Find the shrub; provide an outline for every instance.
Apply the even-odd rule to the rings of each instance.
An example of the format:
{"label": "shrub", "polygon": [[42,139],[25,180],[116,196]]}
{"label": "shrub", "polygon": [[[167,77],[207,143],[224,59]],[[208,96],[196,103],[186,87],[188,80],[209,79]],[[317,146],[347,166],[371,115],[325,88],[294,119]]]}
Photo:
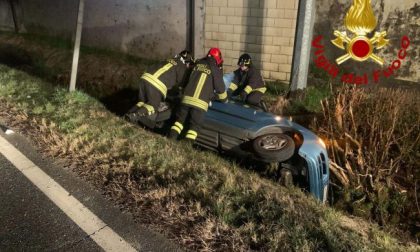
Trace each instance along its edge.
{"label": "shrub", "polygon": [[420,106],[418,97],[419,93],[404,90],[380,88],[358,89],[347,87],[339,90],[335,96],[329,100],[322,100],[323,118],[317,123],[319,134],[326,138],[331,162],[330,169],[333,175],[333,182],[342,194],[336,205],[346,208],[356,215],[372,218],[382,224],[397,223],[402,219],[407,219],[406,224],[413,224],[420,213],[416,197],[418,190],[416,183],[419,177],[418,165],[420,145]]}

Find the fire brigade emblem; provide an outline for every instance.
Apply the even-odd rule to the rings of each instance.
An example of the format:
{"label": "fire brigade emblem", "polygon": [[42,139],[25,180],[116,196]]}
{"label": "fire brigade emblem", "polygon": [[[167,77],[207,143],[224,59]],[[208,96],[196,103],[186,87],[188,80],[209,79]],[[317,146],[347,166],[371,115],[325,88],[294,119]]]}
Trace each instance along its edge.
{"label": "fire brigade emblem", "polygon": [[371,6],[371,0],[353,0],[353,3],[345,17],[345,27],[355,35],[351,37],[347,36],[346,31],[342,32],[336,30],[334,31],[335,39],[331,41],[334,45],[341,49],[346,50],[347,53],[336,59],[337,64],[341,64],[351,58],[357,61],[362,62],[368,59],[370,59],[383,66],[384,60],[373,53],[374,49],[380,49],[388,44],[389,40],[385,38],[387,34],[387,31],[376,32],[372,38],[368,38],[366,35],[374,30],[377,24],[377,21]]}

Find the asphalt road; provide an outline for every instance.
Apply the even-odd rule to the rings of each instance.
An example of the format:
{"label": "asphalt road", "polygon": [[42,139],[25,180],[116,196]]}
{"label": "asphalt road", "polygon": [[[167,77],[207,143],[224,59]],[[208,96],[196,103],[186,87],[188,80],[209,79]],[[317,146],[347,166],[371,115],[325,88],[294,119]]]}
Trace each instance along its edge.
{"label": "asphalt road", "polygon": [[102,251],[89,236],[75,224],[18,170],[2,155],[0,157],[0,176],[2,181],[0,184],[0,200],[1,204],[0,211],[0,251],[13,250],[67,250],[71,249],[85,251]]}
{"label": "asphalt road", "polygon": [[[3,155],[0,152],[0,251],[31,251],[35,250],[39,251],[75,251],[101,251],[105,248],[91,238],[94,233],[88,234],[70,218],[51,200]],[[149,230],[142,226],[135,223],[131,215],[127,213],[123,213],[102,195],[88,184],[80,179],[72,172],[53,164],[52,160],[44,158],[35,150],[27,140],[17,134],[7,135],[0,129],[0,137],[5,139],[16,148],[45,173],[52,178],[71,195],[92,212],[120,237],[136,250],[141,251],[179,251],[181,250],[162,235]]]}

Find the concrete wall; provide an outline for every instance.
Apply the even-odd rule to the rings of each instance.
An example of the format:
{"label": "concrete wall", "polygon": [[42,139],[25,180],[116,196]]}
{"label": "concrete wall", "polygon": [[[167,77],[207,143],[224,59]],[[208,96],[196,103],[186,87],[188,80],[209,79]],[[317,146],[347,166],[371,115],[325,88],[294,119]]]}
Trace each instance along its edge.
{"label": "concrete wall", "polygon": [[263,76],[265,78],[288,81],[290,78],[296,22],[298,4],[298,0],[206,0],[205,31],[205,48],[219,47],[224,55],[226,72],[237,68],[237,61],[240,55],[245,52],[249,53],[253,59],[257,67],[262,70]]}
{"label": "concrete wall", "polygon": [[86,6],[86,23],[84,27],[84,40],[87,44],[121,48],[123,51],[149,58],[161,59],[163,57],[172,56],[185,48],[187,44],[186,40],[187,36],[187,9],[185,0],[173,0],[169,1],[161,0],[146,0],[142,1],[134,0],[127,0],[123,1],[113,0],[100,0],[99,2],[95,1],[86,1],[91,3]]}
{"label": "concrete wall", "polygon": [[[420,3],[416,0],[372,0],[371,3],[377,21],[377,25],[374,31],[387,31],[387,36],[389,43],[386,47],[373,51],[379,56],[385,59],[383,68],[370,60],[362,62],[357,62],[350,60],[338,66],[342,71],[351,72],[362,74],[367,73],[369,74],[378,69],[385,70],[392,62],[398,58],[398,52],[401,47],[401,39],[403,35],[408,36],[411,42],[407,52],[407,57],[401,63],[400,69],[396,70],[390,78],[382,78],[381,81],[393,82],[393,77],[398,80],[406,80],[415,83],[420,84],[420,49],[419,45],[420,39]],[[353,1],[349,0],[320,0],[316,2],[317,11],[314,36],[322,35],[325,48],[325,54],[328,59],[334,62],[337,57],[343,55],[344,51],[331,44],[330,40],[334,39],[333,30],[346,31],[344,24],[344,18],[349,8]],[[348,29],[347,31],[348,36],[354,36]],[[373,34],[368,34],[369,38]],[[374,81],[371,78],[370,82]]]}
{"label": "concrete wall", "polygon": [[9,2],[6,0],[0,0],[0,30],[7,31],[14,31],[14,24],[11,9]]}
{"label": "concrete wall", "polygon": [[78,6],[78,1],[66,0],[55,1],[51,0],[41,1],[43,0],[32,0],[30,1],[20,1],[20,7],[23,13],[22,21],[27,28],[27,32],[51,35],[53,36],[62,37],[70,39],[75,31]]}
{"label": "concrete wall", "polygon": [[[86,0],[82,40],[82,45],[110,48],[147,58],[160,59],[173,55],[186,47],[187,17],[187,0],[145,0],[141,1],[135,0]],[[70,38],[74,35],[78,5],[78,0],[33,0],[19,2],[23,10],[24,22],[27,32],[32,33],[39,33]]]}

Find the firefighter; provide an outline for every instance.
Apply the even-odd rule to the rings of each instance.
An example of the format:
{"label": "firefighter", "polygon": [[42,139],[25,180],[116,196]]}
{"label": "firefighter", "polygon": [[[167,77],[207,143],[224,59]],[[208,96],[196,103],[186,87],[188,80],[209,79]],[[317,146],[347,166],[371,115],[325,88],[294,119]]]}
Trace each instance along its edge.
{"label": "firefighter", "polygon": [[245,53],[241,55],[237,63],[239,68],[233,72],[233,78],[229,86],[228,91],[229,95],[235,96],[240,95],[241,99],[245,102],[249,104],[257,106],[261,106],[261,100],[263,95],[266,91],[265,84],[261,75],[259,71],[253,66],[252,61],[250,55]]}
{"label": "firefighter", "polygon": [[215,96],[219,100],[223,102],[227,102],[227,94],[225,90],[225,86],[223,80],[223,75],[222,68],[223,60],[221,52],[218,48],[211,48],[208,52],[207,57],[200,59],[195,65],[191,74],[188,82],[184,90],[184,94],[179,108],[176,114],[176,121],[172,127],[169,134],[169,138],[173,139],[177,139],[185,127],[188,126],[188,130],[185,137],[188,140],[194,141],[198,137],[198,132],[208,108],[210,100]]}
{"label": "firefighter", "polygon": [[190,52],[186,50],[184,50],[173,58],[168,60],[162,67],[162,65],[153,67],[142,75],[139,86],[139,100],[137,104],[129,110],[127,117],[134,120],[138,117],[148,115],[155,115],[161,101],[165,100],[167,93],[167,91],[178,85],[182,84],[188,71],[186,70],[193,64],[194,60]]}

